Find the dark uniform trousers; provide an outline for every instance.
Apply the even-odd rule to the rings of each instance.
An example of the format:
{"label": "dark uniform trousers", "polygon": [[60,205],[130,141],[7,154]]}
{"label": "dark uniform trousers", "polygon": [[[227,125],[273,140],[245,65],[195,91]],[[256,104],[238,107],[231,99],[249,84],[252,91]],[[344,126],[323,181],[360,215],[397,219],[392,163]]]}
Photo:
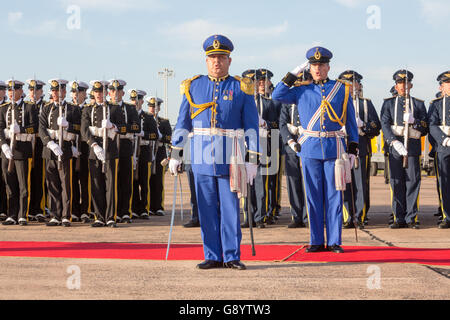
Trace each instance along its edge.
{"label": "dark uniform trousers", "polygon": [[[39,215],[46,216],[46,211],[45,209],[47,201],[46,197],[45,168],[45,160],[43,157],[43,144],[41,138],[37,134],[35,138],[33,154],[33,166],[31,172],[31,183],[32,187],[31,189],[30,210],[30,214],[34,216]],[[42,100],[35,105],[38,110],[39,114],[42,110],[46,102]]]}
{"label": "dark uniform trousers", "polygon": [[58,160],[46,160],[46,177],[48,192],[48,198],[50,218],[54,218],[59,220],[64,219],[71,220],[72,183],[72,167],[73,159],[67,159],[61,162],[61,170],[58,169]]}
{"label": "dark uniform trousers", "polygon": [[144,213],[148,213],[150,210],[150,195],[149,191],[150,187],[150,182],[149,173],[151,172],[151,168],[152,164],[150,160],[150,151],[148,146],[140,146],[141,150],[140,155],[137,162],[138,170],[137,178],[134,174],[133,185],[133,191],[132,208],[132,212],[140,215]]}
{"label": "dark uniform trousers", "polygon": [[91,189],[93,195],[92,200],[92,204],[95,214],[95,219],[105,223],[109,221],[115,221],[117,217],[117,212],[115,208],[117,208],[117,178],[118,164],[119,160],[117,159],[106,160],[106,169],[104,174],[102,170],[103,166],[103,161],[89,159],[89,166]]}
{"label": "dark uniform trousers", "polygon": [[300,121],[298,113],[298,109],[296,105],[287,105],[282,105],[281,109],[279,122],[280,126],[280,131],[284,152],[284,158],[286,179],[288,195],[292,220],[297,223],[307,223],[308,221],[307,211],[305,207],[305,198],[303,180],[301,168],[301,163],[300,159],[294,151],[288,146],[289,140],[298,141],[298,136],[291,133],[288,128],[288,124],[298,127],[300,126]]}
{"label": "dark uniform trousers", "polygon": [[5,214],[6,216],[7,210],[7,199],[6,190],[5,179],[3,174],[3,170],[4,169],[0,168],[1,172],[0,173],[0,214]]}
{"label": "dark uniform trousers", "polygon": [[189,166],[186,171],[188,179],[188,182],[190,190],[190,194],[191,214],[191,221],[195,223],[199,223],[198,208],[197,200],[196,198],[195,183],[193,171],[191,166]]}
{"label": "dark uniform trousers", "polygon": [[89,174],[89,161],[87,157],[89,151],[85,154],[81,149],[82,155],[78,158],[73,158],[72,173],[73,171],[72,184],[72,194],[73,198],[72,203],[72,215],[80,219],[83,214],[89,215],[91,196],[90,197]]}
{"label": "dark uniform trousers", "polygon": [[2,159],[2,165],[3,177],[6,183],[6,192],[8,200],[8,217],[18,221],[18,219],[28,219],[30,195],[30,185],[28,182],[30,178],[31,170],[31,165],[32,159],[30,158],[25,160],[14,160],[14,169],[12,172],[8,172],[8,168],[9,160],[5,159]]}
{"label": "dark uniform trousers", "polygon": [[[133,157],[120,157],[118,161],[118,186],[119,190],[117,207],[118,205],[118,214],[121,218],[127,216],[132,217],[131,207],[133,184],[134,179],[133,174]],[[121,145],[124,143],[131,143],[131,141],[127,139],[121,139]]]}
{"label": "dark uniform trousers", "polygon": [[155,161],[152,167],[150,179],[150,211],[155,213],[159,210],[164,210],[164,179],[166,171],[166,166],[161,166],[161,161],[166,158],[165,145],[158,148],[156,156]]}

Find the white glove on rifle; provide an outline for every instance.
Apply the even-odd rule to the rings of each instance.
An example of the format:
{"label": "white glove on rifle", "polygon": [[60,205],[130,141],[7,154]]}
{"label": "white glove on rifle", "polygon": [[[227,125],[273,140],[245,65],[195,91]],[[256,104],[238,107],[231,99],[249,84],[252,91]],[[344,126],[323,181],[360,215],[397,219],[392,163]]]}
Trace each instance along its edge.
{"label": "white glove on rifle", "polygon": [[72,151],[73,157],[78,158],[82,155],[81,154],[75,146],[73,146],[71,147]]}
{"label": "white glove on rifle", "polygon": [[358,116],[356,120],[357,124],[357,127],[360,128],[364,127],[365,124],[364,123]]}
{"label": "white glove on rifle", "polygon": [[446,138],[443,142],[442,146],[443,144],[444,148],[446,145],[446,147],[450,147],[450,138]]}
{"label": "white glove on rifle", "polygon": [[252,186],[254,182],[254,180],[257,174],[258,166],[257,164],[249,163],[245,163],[247,176],[247,183],[251,185]]}
{"label": "white glove on rifle", "polygon": [[405,113],[403,118],[404,122],[410,124],[414,124],[415,120],[414,116],[412,115],[414,114],[409,113]]}
{"label": "white glove on rifle", "polygon": [[102,120],[102,129],[106,129],[109,130],[113,128],[115,126],[108,120]]}
{"label": "white glove on rifle", "polygon": [[57,122],[58,126],[65,128],[66,128],[70,125],[69,124],[66,119],[65,117],[58,117]]}
{"label": "white glove on rifle", "polygon": [[172,175],[177,176],[178,174],[179,168],[181,164],[181,161],[174,159],[170,159],[169,164],[169,170]]}
{"label": "white glove on rifle", "polygon": [[297,75],[309,68],[310,64],[309,65],[309,61],[306,62],[302,64],[303,65],[297,66],[294,70],[293,69],[290,73],[294,75],[295,76],[299,76]]}
{"label": "white glove on rifle", "polygon": [[299,144],[294,140],[289,140],[288,144],[291,149],[296,153],[300,152],[301,151],[301,147],[300,144]]}
{"label": "white glove on rifle", "polygon": [[15,121],[14,126],[13,124],[10,128],[10,137],[11,137],[15,134],[19,134],[20,132],[20,127],[17,123],[17,121]]}
{"label": "white glove on rifle", "polygon": [[353,154],[348,154],[350,163],[350,168],[353,169],[354,167],[354,165],[356,161],[356,156]]}
{"label": "white glove on rifle", "polygon": [[287,126],[289,132],[293,135],[297,135],[298,133],[298,127],[295,126],[288,123]]}
{"label": "white glove on rifle", "polygon": [[393,148],[402,156],[407,156],[408,154],[408,153],[404,146],[400,141],[396,140],[392,142],[392,144]]}
{"label": "white glove on rifle", "polygon": [[62,156],[63,154],[63,152],[59,145],[53,141],[51,141],[47,144],[47,148],[48,148],[58,157]]}
{"label": "white glove on rifle", "polygon": [[266,126],[267,128],[267,124],[266,121],[261,118],[263,117],[259,117],[259,127],[265,128]]}
{"label": "white glove on rifle", "polygon": [[135,134],[137,137],[144,137],[144,131],[140,131],[142,132]]}
{"label": "white glove on rifle", "polygon": [[96,144],[93,146],[93,150],[98,159],[99,160],[103,162],[104,160],[105,162],[105,153],[102,147],[101,147],[97,144]]}
{"label": "white glove on rifle", "polygon": [[9,145],[5,143],[6,144],[3,144],[1,148],[7,159],[10,160],[13,158],[13,154],[11,150]]}

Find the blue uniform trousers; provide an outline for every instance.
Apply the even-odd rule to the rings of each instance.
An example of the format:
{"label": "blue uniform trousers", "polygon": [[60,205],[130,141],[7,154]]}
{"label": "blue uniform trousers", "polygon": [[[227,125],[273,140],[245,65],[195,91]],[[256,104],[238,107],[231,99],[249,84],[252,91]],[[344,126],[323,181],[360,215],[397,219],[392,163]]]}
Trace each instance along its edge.
{"label": "blue uniform trousers", "polygon": [[320,245],[325,244],[324,233],[324,222],[326,225],[326,232],[327,246],[341,245],[342,223],[342,192],[336,190],[335,183],[335,159],[324,160],[301,157],[302,161],[302,168],[306,197],[306,207],[308,212],[310,228],[310,245]]}
{"label": "blue uniform trousers", "polygon": [[222,262],[228,262],[236,260],[240,260],[240,246],[242,235],[240,225],[240,213],[239,200],[236,193],[231,192],[229,176],[210,176],[194,173],[195,187],[197,197],[198,209],[205,259]]}
{"label": "blue uniform trousers", "polygon": [[304,205],[305,200],[303,190],[303,183],[300,164],[300,158],[296,154],[292,153],[286,153],[285,157],[286,177],[287,189],[290,206],[290,211],[293,221],[297,223],[304,222],[302,223],[307,223],[308,219]]}

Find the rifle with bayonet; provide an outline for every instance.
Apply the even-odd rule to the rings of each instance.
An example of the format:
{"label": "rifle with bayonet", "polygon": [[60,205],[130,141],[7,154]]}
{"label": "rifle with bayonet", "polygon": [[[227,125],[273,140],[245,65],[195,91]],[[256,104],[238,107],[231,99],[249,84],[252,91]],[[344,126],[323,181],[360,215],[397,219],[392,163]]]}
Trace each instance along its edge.
{"label": "rifle with bayonet", "polygon": [[[103,147],[105,155],[103,161],[102,167],[102,171],[105,175],[106,171],[106,155],[108,147],[108,130],[105,125],[105,127],[103,133]],[[103,83],[103,120],[108,120],[109,122],[109,117],[108,106],[106,100],[106,94],[107,96],[106,89],[106,85],[107,84]]]}
{"label": "rifle with bayonet", "polygon": [[[12,154],[13,154],[15,145],[16,143],[16,136],[14,130],[15,129],[11,130],[15,125],[15,85],[14,78],[12,78],[12,89],[11,110],[11,118],[10,135],[12,135],[10,138],[10,149]],[[14,171],[14,158],[13,156],[10,160],[9,158],[8,167],[8,172],[10,173]]]}
{"label": "rifle with bayonet", "polygon": [[[409,82],[408,75],[408,70],[406,70],[405,91],[405,113],[409,114],[410,112],[410,98],[409,85],[408,80]],[[409,123],[407,118],[405,122],[404,120],[404,145],[406,152],[408,152],[409,138]],[[408,155],[407,155],[403,157],[403,168],[407,169],[408,167]]]}
{"label": "rifle with bayonet", "polygon": [[[59,83],[58,86],[58,101],[59,117],[63,117],[63,107],[61,101],[61,83]],[[58,133],[59,131],[58,138],[58,143],[61,150],[63,150],[63,142],[64,144],[63,135],[63,127],[64,126],[60,125],[59,126]],[[62,170],[62,156],[58,156],[58,170]]]}
{"label": "rifle with bayonet", "polygon": [[[140,135],[134,134],[134,151],[133,156],[134,176],[134,180],[138,181],[139,177],[139,165],[140,149],[141,139]],[[139,101],[138,96],[136,96],[135,103],[136,103],[136,107],[138,107]],[[141,131],[143,131],[143,119],[141,119]],[[138,111],[138,116],[141,117],[141,114],[140,116]]]}
{"label": "rifle with bayonet", "polygon": [[[360,106],[359,93],[357,89],[356,88],[356,80],[355,73],[353,73],[353,99],[355,106],[354,104],[355,109],[356,119],[357,121],[359,118]],[[357,155],[355,158],[355,162],[354,166],[356,170],[357,169],[359,168],[359,158]],[[357,127],[358,125],[358,120],[357,122]],[[358,131],[360,130],[358,127]]]}

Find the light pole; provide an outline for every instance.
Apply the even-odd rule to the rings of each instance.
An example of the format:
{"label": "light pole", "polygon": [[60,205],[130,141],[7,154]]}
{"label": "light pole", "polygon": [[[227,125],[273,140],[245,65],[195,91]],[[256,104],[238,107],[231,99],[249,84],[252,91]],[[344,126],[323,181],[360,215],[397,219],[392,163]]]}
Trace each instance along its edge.
{"label": "light pole", "polygon": [[165,95],[164,99],[165,107],[165,118],[168,119],[168,79],[172,77],[174,77],[174,71],[166,68],[165,69],[159,72],[158,71],[158,76],[164,80],[164,89]]}

